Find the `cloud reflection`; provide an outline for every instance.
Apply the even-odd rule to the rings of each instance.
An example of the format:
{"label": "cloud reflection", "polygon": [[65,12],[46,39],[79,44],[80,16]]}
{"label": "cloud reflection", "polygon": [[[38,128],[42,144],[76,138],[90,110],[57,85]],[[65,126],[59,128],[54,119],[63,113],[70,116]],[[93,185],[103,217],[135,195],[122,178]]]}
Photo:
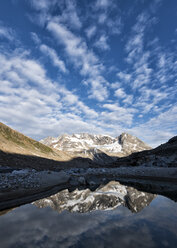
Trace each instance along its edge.
{"label": "cloud reflection", "polygon": [[134,215],[128,208],[121,206],[111,211],[96,211],[85,213],[71,213],[66,210],[60,213],[52,210],[52,208],[46,207],[41,209],[31,204],[28,204],[18,208],[0,217],[0,228],[1,232],[0,237],[0,243],[2,248],[17,247],[39,247],[43,248],[58,247],[64,248],[69,247],[96,247],[100,248],[105,247],[148,247],[175,247],[177,239],[176,233],[177,227],[177,221],[176,203],[164,197],[159,196],[153,200],[150,205]]}

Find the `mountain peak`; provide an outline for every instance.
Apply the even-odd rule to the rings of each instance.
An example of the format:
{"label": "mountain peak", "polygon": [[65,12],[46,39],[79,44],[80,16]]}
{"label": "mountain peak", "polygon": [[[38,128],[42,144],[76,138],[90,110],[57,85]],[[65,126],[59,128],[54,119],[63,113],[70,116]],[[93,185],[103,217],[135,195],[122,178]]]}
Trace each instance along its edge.
{"label": "mountain peak", "polygon": [[118,138],[118,140],[120,144],[122,147],[122,149],[126,155],[128,155],[134,152],[146,150],[148,150],[152,148],[146,144],[135,136],[132,135],[128,133],[122,133]]}
{"label": "mountain peak", "polygon": [[[107,157],[111,156],[116,157],[120,157],[128,155],[134,152],[150,149],[144,142],[133,136],[127,133],[123,133],[119,136],[115,138],[108,135],[97,134],[81,133],[76,133],[71,135],[67,134],[62,135],[57,138],[47,138],[41,141],[41,142],[54,148],[63,151],[68,152],[74,156],[78,156],[87,157],[98,160],[103,161]],[[97,155],[96,151],[99,151]]]}

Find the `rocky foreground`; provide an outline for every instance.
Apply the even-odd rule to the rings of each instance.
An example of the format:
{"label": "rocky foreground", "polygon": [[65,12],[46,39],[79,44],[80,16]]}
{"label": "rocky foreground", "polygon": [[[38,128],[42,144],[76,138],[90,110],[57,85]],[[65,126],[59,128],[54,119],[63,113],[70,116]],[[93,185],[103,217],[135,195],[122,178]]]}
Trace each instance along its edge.
{"label": "rocky foreground", "polygon": [[17,170],[9,171],[13,169],[7,168],[1,169],[0,180],[0,210],[6,209],[12,207],[36,200],[65,189],[74,190],[77,188],[89,188],[94,190],[101,185],[104,185],[111,181],[119,181],[126,184],[135,183],[133,184],[145,186],[144,191],[155,189],[155,193],[172,194],[177,191],[177,168],[148,168],[143,167],[123,168],[90,168],[86,169],[78,168],[66,169],[59,172],[45,171],[37,171],[33,169]]}

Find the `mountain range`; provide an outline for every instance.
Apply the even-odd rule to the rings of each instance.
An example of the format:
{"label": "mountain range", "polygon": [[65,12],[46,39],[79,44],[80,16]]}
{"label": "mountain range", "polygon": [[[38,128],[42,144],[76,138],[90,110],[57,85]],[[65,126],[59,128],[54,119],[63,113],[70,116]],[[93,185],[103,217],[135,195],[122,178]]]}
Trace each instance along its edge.
{"label": "mountain range", "polygon": [[56,138],[52,137],[48,137],[40,141],[40,142],[57,150],[67,152],[70,156],[75,157],[82,157],[89,158],[98,163],[105,164],[103,163],[113,162],[117,157],[121,157],[126,156],[134,152],[142,151],[151,149],[151,147],[146,144],[138,138],[127,133],[123,133],[119,136],[115,138],[107,135],[96,135],[85,133],[78,134],[74,134],[70,135],[66,134],[60,136]]}
{"label": "mountain range", "polygon": [[129,134],[124,133],[115,138],[107,135],[96,135],[85,133],[68,135],[66,134],[62,135],[57,138],[49,137],[44,139],[39,142],[24,135],[16,131],[2,123],[0,123],[0,166],[10,166],[22,168],[26,167],[30,168],[39,169],[39,170],[48,168],[56,170],[60,167],[60,168],[78,167],[83,168],[104,166],[108,167],[133,166],[145,166],[150,167],[154,166],[163,167],[177,167],[177,136],[173,137],[166,143],[161,145],[154,149],[153,149],[137,138]]}

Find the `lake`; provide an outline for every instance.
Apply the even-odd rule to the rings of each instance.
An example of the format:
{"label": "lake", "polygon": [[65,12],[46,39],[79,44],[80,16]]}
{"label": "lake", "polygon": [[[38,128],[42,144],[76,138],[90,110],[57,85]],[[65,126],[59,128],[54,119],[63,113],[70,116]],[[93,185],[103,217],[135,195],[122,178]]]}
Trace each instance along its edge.
{"label": "lake", "polygon": [[2,248],[43,247],[49,248],[58,247],[64,248],[69,247],[103,248],[108,247],[129,247],[133,248],[144,247],[171,247],[177,248],[177,203],[163,196],[142,192],[137,190],[132,187],[124,186],[116,182],[112,182],[107,185],[98,189],[93,192],[88,189],[71,192],[65,190],[47,198],[39,200],[33,203],[24,205],[14,209],[6,213],[2,212],[0,218],[0,247]]}

